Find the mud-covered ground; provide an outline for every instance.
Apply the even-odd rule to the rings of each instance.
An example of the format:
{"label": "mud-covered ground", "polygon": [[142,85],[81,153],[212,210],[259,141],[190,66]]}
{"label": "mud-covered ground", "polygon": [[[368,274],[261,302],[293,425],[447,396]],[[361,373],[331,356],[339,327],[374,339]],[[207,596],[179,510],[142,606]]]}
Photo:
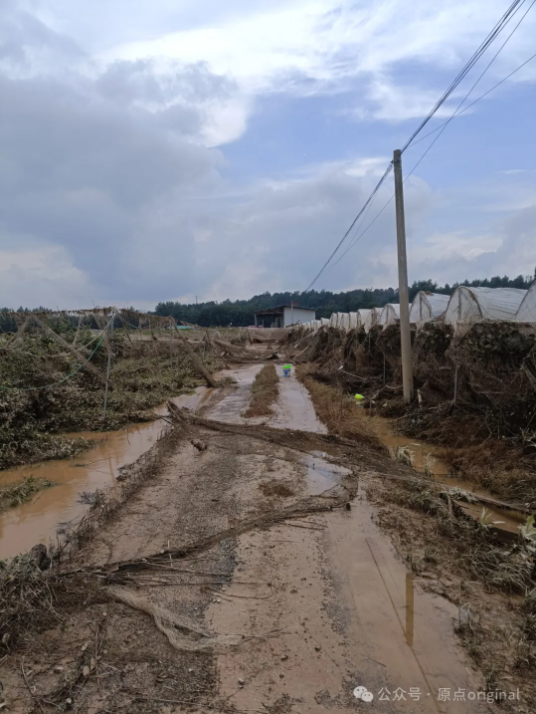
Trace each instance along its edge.
{"label": "mud-covered ground", "polygon": [[[490,587],[456,556],[456,533],[447,506],[444,525],[435,519],[438,499],[422,502],[422,488],[411,487],[412,469],[393,460],[379,441],[331,435],[317,418],[308,391],[294,376],[285,379],[278,364],[279,396],[272,418],[244,420],[259,364],[229,370],[236,386],[216,391],[198,419],[172,410],[170,430],[141,462],[125,472],[117,487],[100,499],[80,530],[80,542],[50,581],[54,608],[0,660],[6,709],[15,712],[242,712],[344,712],[368,709],[385,712],[450,712],[457,714],[500,710],[488,700],[498,690],[511,698],[501,704],[502,711],[533,712],[534,696],[531,671],[496,658],[496,671],[490,672],[488,652],[521,621],[521,598]],[[485,639],[490,620],[497,633],[492,642]],[[358,700],[352,691],[361,685],[370,693]]]}

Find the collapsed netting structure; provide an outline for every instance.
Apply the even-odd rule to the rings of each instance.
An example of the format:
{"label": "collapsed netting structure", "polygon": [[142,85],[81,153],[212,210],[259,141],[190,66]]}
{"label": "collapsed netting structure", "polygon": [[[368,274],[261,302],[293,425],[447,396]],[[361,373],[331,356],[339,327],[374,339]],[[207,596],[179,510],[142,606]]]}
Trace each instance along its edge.
{"label": "collapsed netting structure", "polygon": [[[114,332],[121,328],[121,341],[124,337],[131,344],[164,340],[169,343],[170,355],[173,359],[173,342],[177,332],[174,318],[147,314],[130,309],[109,307],[101,308],[70,310],[0,311],[0,395],[15,392],[40,392],[67,384],[81,372],[85,372],[104,386],[103,420],[106,415],[113,349],[119,348],[114,342]],[[22,369],[18,380],[14,379],[12,366],[6,361],[9,355],[27,355],[25,339],[40,336],[47,344],[54,343],[58,349],[49,358],[57,366],[61,360],[69,369],[68,373],[47,383],[27,384],[25,380],[35,375]],[[46,359],[45,355],[33,356],[39,363]]]}

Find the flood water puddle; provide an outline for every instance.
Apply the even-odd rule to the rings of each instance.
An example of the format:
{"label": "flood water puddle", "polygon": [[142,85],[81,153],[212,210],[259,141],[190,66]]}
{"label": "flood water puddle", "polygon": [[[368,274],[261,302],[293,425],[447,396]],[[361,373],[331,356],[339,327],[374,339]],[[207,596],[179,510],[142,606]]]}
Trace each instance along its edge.
{"label": "flood water puddle", "polygon": [[[88,511],[88,505],[80,502],[80,495],[85,492],[90,493],[114,484],[120,468],[134,462],[153,445],[165,426],[164,421],[159,420],[133,425],[115,432],[91,432],[68,435],[94,439],[97,443],[90,449],[72,458],[38,463],[0,472],[0,487],[32,475],[48,479],[56,485],[36,494],[32,500],[9,510],[0,515],[0,558],[10,557],[27,551],[37,543],[49,544],[55,542],[58,525],[66,523],[75,523]],[[208,391],[205,387],[198,387],[194,392],[172,399],[177,406],[195,409],[201,405]],[[165,405],[154,410],[158,414],[164,415],[168,412]]]}
{"label": "flood water puddle", "polygon": [[303,462],[307,468],[307,477],[308,493],[311,495],[318,495],[336,486],[344,476],[350,473],[349,469],[329,462],[329,456],[323,452],[315,451],[303,458]]}
{"label": "flood water puddle", "polygon": [[[398,447],[407,447],[411,453],[412,461],[412,467],[417,471],[424,473],[426,469],[430,469],[433,479],[451,488],[458,488],[485,497],[494,498],[493,494],[481,486],[472,482],[458,478],[452,474],[447,464],[436,455],[434,447],[429,444],[423,443],[397,432],[391,420],[375,415],[370,418],[378,435],[383,443],[387,446],[391,454],[395,459]],[[519,525],[525,522],[527,516],[520,512],[496,508],[486,505],[487,523],[496,524],[499,529],[518,534],[519,530]],[[463,508],[464,512],[477,520],[481,518],[484,507],[482,503],[467,503],[459,501],[459,505]]]}

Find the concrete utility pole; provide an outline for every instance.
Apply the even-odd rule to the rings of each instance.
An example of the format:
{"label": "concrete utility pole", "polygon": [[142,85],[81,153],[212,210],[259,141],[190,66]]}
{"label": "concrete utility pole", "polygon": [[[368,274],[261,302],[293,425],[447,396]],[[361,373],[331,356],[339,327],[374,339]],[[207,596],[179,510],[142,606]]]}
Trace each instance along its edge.
{"label": "concrete utility pole", "polygon": [[409,318],[408,280],[407,271],[406,236],[401,154],[401,150],[395,150],[393,160],[395,184],[396,217],[398,262],[399,286],[400,315],[401,349],[403,381],[403,394],[405,403],[409,403],[412,399],[414,390],[410,323]]}

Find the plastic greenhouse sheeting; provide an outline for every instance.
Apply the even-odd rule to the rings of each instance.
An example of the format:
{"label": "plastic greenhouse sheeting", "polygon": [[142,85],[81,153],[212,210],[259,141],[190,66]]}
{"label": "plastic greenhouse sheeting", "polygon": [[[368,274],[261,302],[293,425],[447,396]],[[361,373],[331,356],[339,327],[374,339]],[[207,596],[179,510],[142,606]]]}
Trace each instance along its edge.
{"label": "plastic greenhouse sheeting", "polygon": [[367,333],[369,332],[371,328],[378,324],[378,322],[381,312],[382,308],[372,308],[369,312],[364,323],[364,328]]}
{"label": "plastic greenhouse sheeting", "polygon": [[329,326],[330,322],[330,320],[326,318],[321,318],[320,322],[321,324],[321,326]]}
{"label": "plastic greenhouse sheeting", "polygon": [[532,323],[536,323],[536,279],[531,285],[520,305],[516,314],[515,320],[521,322]]}
{"label": "plastic greenhouse sheeting", "polygon": [[420,291],[415,297],[410,309],[410,323],[418,323],[427,322],[439,318],[445,314],[451,296],[439,294],[426,291]]}
{"label": "plastic greenhouse sheeting", "polygon": [[481,287],[473,288],[461,286],[454,291],[449,301],[445,315],[445,322],[453,325],[456,331],[463,330],[462,326],[469,326],[474,323],[488,320],[493,321],[512,321],[516,319],[516,314],[527,292],[526,290],[510,288],[485,288]]}
{"label": "plastic greenhouse sheeting", "polygon": [[330,325],[330,327],[336,328],[338,323],[338,313],[332,313],[329,323]]}
{"label": "plastic greenhouse sheeting", "polygon": [[338,325],[338,329],[348,331],[350,328],[350,317],[349,313],[340,313]]}
{"label": "plastic greenhouse sheeting", "polygon": [[350,312],[349,315],[350,325],[350,329],[354,329],[358,327],[359,327],[359,316],[358,312]]}
{"label": "plastic greenhouse sheeting", "polygon": [[394,304],[388,303],[382,310],[378,319],[378,324],[382,325],[385,327],[389,325],[394,324],[400,320],[400,304]]}
{"label": "plastic greenhouse sheeting", "polygon": [[366,321],[371,311],[370,309],[362,309],[357,312],[358,318],[358,328],[365,327]]}

